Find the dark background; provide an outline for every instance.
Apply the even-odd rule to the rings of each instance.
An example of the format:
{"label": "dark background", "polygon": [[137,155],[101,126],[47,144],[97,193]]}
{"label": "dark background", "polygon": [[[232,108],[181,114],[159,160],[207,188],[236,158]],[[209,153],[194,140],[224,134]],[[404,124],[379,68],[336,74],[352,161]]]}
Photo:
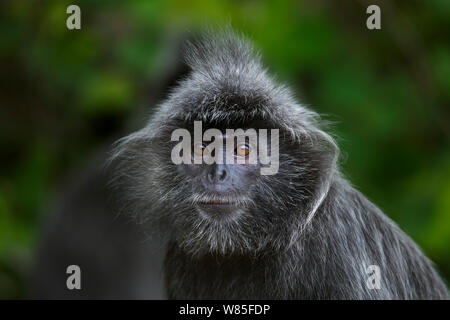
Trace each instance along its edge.
{"label": "dark background", "polygon": [[[188,37],[205,27],[230,24],[253,39],[270,71],[293,88],[301,101],[334,123],[333,130],[344,153],[342,169],[355,186],[371,199],[422,247],[446,279],[450,279],[450,0],[404,1],[224,1],[197,0],[149,1],[31,1],[13,0],[0,3],[0,298],[26,298],[28,278],[43,223],[68,176],[76,173],[101,146],[107,146],[119,136],[142,124],[142,110],[150,109],[155,97],[165,96],[157,88],[177,62],[176,54],[180,39]],[[82,30],[68,30],[66,9],[72,3],[81,7]],[[381,30],[368,30],[366,9],[371,3],[381,6]]]}

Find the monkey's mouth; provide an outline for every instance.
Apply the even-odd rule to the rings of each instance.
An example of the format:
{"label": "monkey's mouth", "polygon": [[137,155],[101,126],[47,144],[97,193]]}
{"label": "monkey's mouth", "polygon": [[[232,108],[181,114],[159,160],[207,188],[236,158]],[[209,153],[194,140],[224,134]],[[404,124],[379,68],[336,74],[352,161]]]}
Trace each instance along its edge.
{"label": "monkey's mouth", "polygon": [[193,201],[194,205],[202,212],[208,214],[208,216],[221,217],[225,215],[226,216],[238,211],[240,209],[247,207],[248,204],[244,197],[240,197],[236,195],[225,195],[210,194],[206,195],[193,195]]}
{"label": "monkey's mouth", "polygon": [[238,203],[239,202],[234,200],[228,199],[212,199],[208,200],[204,200],[199,202],[199,204],[206,205],[234,205]]}

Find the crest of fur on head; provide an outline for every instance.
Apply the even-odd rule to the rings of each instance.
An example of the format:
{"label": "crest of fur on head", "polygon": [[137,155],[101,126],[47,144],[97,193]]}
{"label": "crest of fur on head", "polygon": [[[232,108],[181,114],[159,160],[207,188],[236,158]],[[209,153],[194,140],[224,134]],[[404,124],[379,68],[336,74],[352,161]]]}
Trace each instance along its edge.
{"label": "crest of fur on head", "polygon": [[[326,196],[333,180],[338,173],[337,163],[339,150],[333,138],[321,129],[321,123],[319,115],[298,103],[288,88],[275,82],[262,65],[260,56],[246,38],[229,30],[214,33],[208,33],[198,41],[186,45],[186,61],[191,70],[188,76],[180,81],[165,101],[160,104],[144,128],[121,139],[117,143],[111,157],[111,163],[119,163],[113,184],[124,186],[130,191],[128,201],[132,203],[133,211],[151,210],[152,206],[157,206],[166,195],[158,193],[159,176],[160,168],[167,164],[158,163],[157,158],[141,160],[139,148],[147,148],[164,134],[170,139],[170,133],[180,122],[193,124],[194,119],[209,123],[228,123],[230,128],[234,128],[236,123],[248,122],[256,118],[266,121],[299,143],[307,141],[323,151],[324,164],[321,168],[320,178],[306,209],[307,213],[292,231],[291,243],[295,242],[302,229],[309,223]],[[147,182],[156,189],[155,195],[139,194],[133,183],[132,174],[139,174],[133,161],[144,161],[154,169],[147,170]],[[145,196],[149,197],[144,208],[137,203]]]}

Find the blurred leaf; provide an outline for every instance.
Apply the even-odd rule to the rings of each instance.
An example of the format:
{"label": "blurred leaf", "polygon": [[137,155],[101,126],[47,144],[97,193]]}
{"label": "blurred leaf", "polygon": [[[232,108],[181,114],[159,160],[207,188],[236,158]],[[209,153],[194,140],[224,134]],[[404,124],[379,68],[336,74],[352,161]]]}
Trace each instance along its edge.
{"label": "blurred leaf", "polygon": [[82,86],[82,104],[81,104],[83,112],[94,113],[98,113],[104,110],[120,110],[133,107],[133,103],[132,99],[133,95],[133,88],[131,83],[124,77],[116,73],[112,72],[108,73],[107,72],[94,75]]}

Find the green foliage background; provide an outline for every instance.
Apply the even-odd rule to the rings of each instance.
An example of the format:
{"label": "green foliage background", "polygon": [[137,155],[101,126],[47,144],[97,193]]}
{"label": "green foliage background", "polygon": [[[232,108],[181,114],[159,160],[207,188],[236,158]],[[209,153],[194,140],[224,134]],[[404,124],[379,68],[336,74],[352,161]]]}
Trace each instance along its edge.
{"label": "green foliage background", "polygon": [[[272,73],[295,88],[301,101],[321,113],[334,124],[333,129],[344,152],[342,168],[351,181],[405,230],[437,265],[444,277],[450,279],[450,32],[450,0],[373,1],[328,1],[322,0],[282,1],[138,0],[116,1],[30,1],[14,0],[0,2],[0,297],[12,298],[26,297],[27,274],[31,267],[40,228],[67,174],[82,163],[99,145],[110,141],[139,106],[145,105],[146,83],[157,83],[167,67],[167,57],[170,53],[170,41],[188,30],[195,31],[207,26],[221,26],[228,23],[252,38]],[[82,29],[70,31],[66,27],[66,6],[76,3],[82,8]],[[369,31],[366,27],[366,6],[378,3],[382,14],[382,30]]]}

